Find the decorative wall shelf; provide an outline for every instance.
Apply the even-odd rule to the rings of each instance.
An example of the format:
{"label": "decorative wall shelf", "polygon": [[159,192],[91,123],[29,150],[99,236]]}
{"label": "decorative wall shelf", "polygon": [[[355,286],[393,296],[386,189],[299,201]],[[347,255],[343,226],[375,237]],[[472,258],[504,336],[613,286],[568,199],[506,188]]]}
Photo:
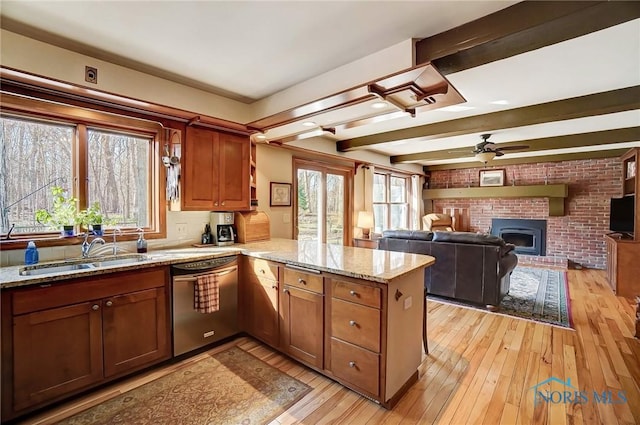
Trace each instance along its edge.
{"label": "decorative wall shelf", "polygon": [[437,189],[423,189],[423,198],[432,200],[437,199],[481,198],[539,198],[541,197],[549,199],[549,216],[562,216],[565,214],[564,209],[564,199],[568,197],[568,184],[553,184],[549,185],[506,186],[490,187],[480,187]]}

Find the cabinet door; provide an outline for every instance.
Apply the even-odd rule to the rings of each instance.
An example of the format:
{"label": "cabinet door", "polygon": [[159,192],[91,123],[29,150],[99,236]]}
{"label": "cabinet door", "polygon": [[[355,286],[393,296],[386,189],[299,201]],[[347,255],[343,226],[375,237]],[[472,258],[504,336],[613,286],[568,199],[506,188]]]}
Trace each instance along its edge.
{"label": "cabinet door", "polygon": [[13,410],[18,411],[56,398],[88,386],[102,380],[102,333],[101,308],[99,302],[87,302],[68,306],[39,311],[14,317],[13,322],[13,359],[14,363],[13,374]]}
{"label": "cabinet door", "polygon": [[252,280],[249,295],[249,327],[248,332],[257,338],[274,347],[278,347],[279,343],[279,330],[278,301],[278,285],[277,281],[271,281],[267,279],[259,279],[257,278]]}
{"label": "cabinet door", "polygon": [[168,316],[165,287],[145,290],[109,298],[103,300],[103,333],[104,355],[104,375],[108,377],[137,369],[150,363],[170,356],[170,345],[168,339]]}
{"label": "cabinet door", "polygon": [[318,368],[323,369],[323,345],[324,337],[323,314],[324,310],[323,301],[323,295],[285,285],[281,298],[283,350],[291,356]]}
{"label": "cabinet door", "polygon": [[182,200],[182,209],[187,210],[213,210],[217,208],[219,192],[219,159],[220,155],[219,148],[219,132],[191,127],[187,127],[183,150],[182,182],[183,193]]}
{"label": "cabinet door", "polygon": [[248,137],[223,133],[219,134],[219,169],[215,171],[219,174],[219,203],[214,205],[214,209],[225,210],[248,210],[250,206],[250,142]]}

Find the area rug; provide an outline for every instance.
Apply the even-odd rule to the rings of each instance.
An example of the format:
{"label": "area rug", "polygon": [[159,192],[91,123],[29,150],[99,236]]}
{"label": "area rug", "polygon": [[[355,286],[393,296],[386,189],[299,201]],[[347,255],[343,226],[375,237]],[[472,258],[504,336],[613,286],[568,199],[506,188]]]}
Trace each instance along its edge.
{"label": "area rug", "polygon": [[145,424],[162,425],[265,424],[274,419],[311,390],[309,386],[283,373],[237,347],[213,355],[125,393],[60,422],[65,425],[90,424]]}
{"label": "area rug", "polygon": [[[572,328],[570,301],[565,271],[558,270],[517,266],[512,272],[509,292],[504,298],[497,313],[518,317],[563,327]],[[450,300],[429,296],[428,300],[451,302]],[[469,305],[456,302],[453,304],[469,306]]]}

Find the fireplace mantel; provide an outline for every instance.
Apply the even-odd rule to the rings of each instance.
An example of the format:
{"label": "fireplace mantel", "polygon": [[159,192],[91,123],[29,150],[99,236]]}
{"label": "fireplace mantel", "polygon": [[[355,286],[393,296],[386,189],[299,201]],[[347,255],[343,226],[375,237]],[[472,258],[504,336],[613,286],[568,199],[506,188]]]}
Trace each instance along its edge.
{"label": "fireplace mantel", "polygon": [[568,184],[546,184],[544,185],[508,186],[484,187],[452,188],[446,189],[423,189],[423,199],[449,199],[472,198],[549,198],[549,216],[562,216],[565,214],[564,209],[564,199],[568,197]]}

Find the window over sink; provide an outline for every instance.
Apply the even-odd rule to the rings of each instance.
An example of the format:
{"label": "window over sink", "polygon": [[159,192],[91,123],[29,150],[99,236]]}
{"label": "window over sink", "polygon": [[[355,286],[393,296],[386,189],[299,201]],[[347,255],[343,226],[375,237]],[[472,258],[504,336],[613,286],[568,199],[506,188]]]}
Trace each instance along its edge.
{"label": "window over sink", "polygon": [[52,201],[51,187],[60,186],[79,199],[79,208],[84,208],[97,201],[108,219],[124,231],[144,228],[146,234],[163,236],[166,232],[161,226],[164,221],[163,195],[160,191],[161,166],[158,154],[164,129],[159,123],[18,96],[10,96],[11,102],[3,108],[0,147],[0,222],[2,234],[6,235],[12,227],[11,239],[32,238],[57,240],[60,233],[35,221],[35,210],[51,207]]}

